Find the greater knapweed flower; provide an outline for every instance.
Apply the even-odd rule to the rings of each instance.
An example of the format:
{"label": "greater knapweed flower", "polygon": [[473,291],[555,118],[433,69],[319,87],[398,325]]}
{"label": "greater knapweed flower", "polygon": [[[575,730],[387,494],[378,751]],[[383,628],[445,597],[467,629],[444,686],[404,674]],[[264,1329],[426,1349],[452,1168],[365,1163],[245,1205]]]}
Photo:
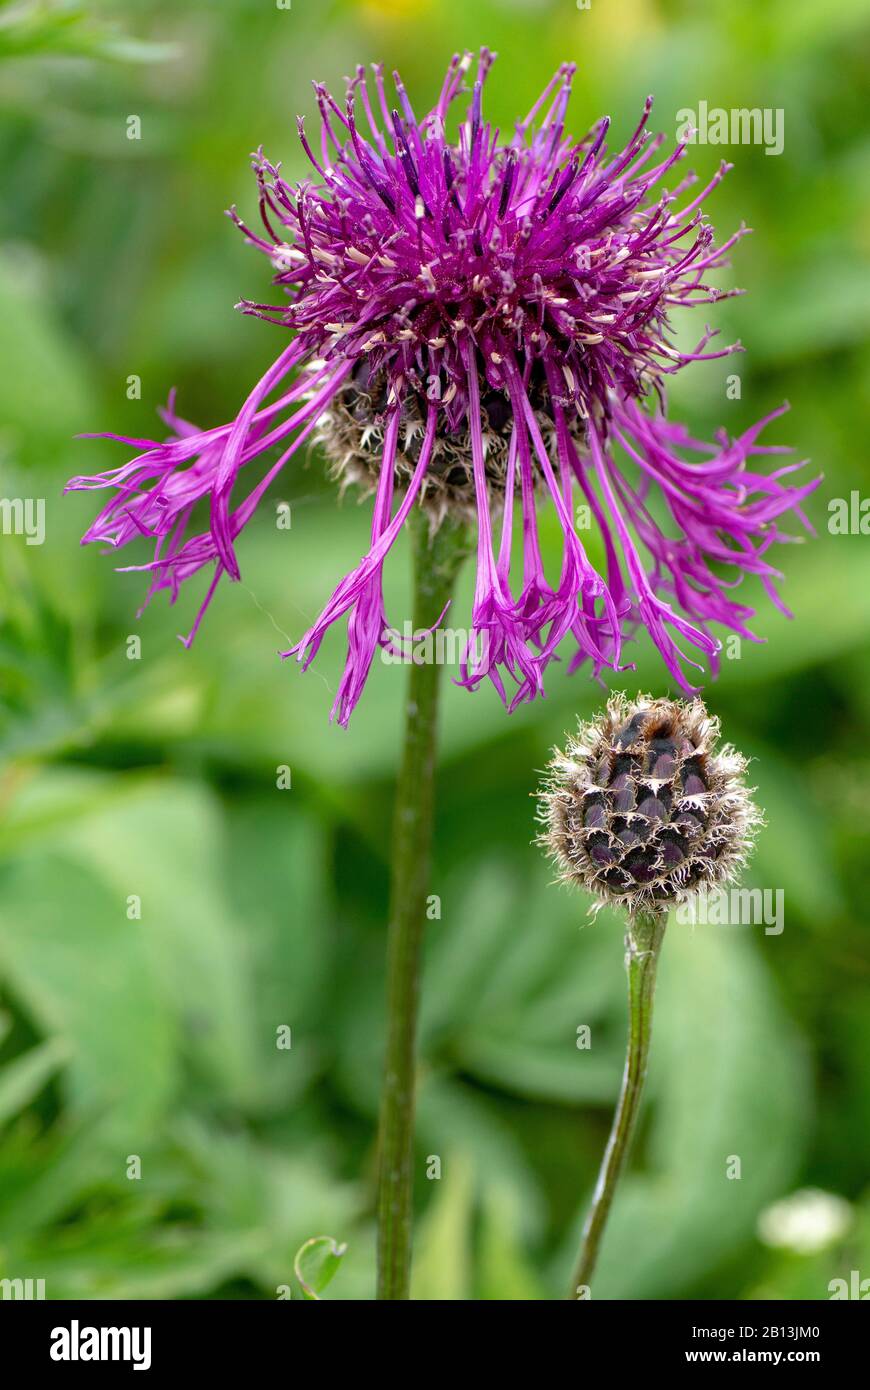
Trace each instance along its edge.
{"label": "greater knapweed flower", "polygon": [[541,798],[542,844],[549,852],[564,881],[577,883],[595,896],[594,908],[610,902],[632,913],[658,910],[729,882],[744,865],[762,818],[745,783],[746,759],[730,745],[719,746],[719,721],[709,715],[700,699],[689,702],[639,696],[634,702],[620,694],[611,699],[604,714],[580,726],[563,751],[555,753]]}
{"label": "greater knapweed flower", "polygon": [[[667,321],[671,308],[710,304],[732,293],[705,285],[744,228],[718,247],[700,208],[729,166],[693,197],[690,174],[669,191],[652,194],[686,153],[684,143],[658,160],[664,137],[646,132],[651,100],[624,150],[608,153],[606,118],[578,142],[565,133],[573,65],[563,65],[526,117],[504,136],[483,118],[482,92],[493,54],[453,58],[436,106],[419,122],[397,74],[392,110],[379,66],[370,93],[362,66],[349,81],[343,105],[316,83],[321,126],[318,149],[298,130],[314,175],[293,185],[259,151],[254,160],[263,230],[251,230],[231,211],[246,237],[271,259],[282,303],[238,306],[291,331],[290,340],[231,423],[202,431],[168,408],[169,440],[124,440],[139,451],[131,461],[102,475],[74,479],[70,488],[110,488],[113,494],[83,539],[120,547],[143,536],[155,542],[154,559],[131,567],[151,574],[148,597],[165,588],[174,602],[184,581],[207,569],[208,589],[186,642],[191,642],[221,577],[240,578],[236,542],[270,484],[309,439],[320,438],[338,475],[375,492],[370,548],[291,652],[307,668],[333,622],[348,619],[348,655],[333,711],[346,725],[377,651],[394,643],[382,596],[382,567],[413,506],[425,507],[435,527],[446,514],[471,517],[477,528],[477,584],[461,683],[473,689],[488,677],[511,708],[543,691],[544,670],[569,634],[575,644],[571,664],[622,670],[623,641],[639,624],[649,632],[675,682],[692,693],[683,664],[715,670],[719,645],[711,623],[749,638],[752,609],[731,594],[744,575],[756,575],[777,604],[768,548],[784,537],[776,519],[799,504],[815,484],[785,484],[796,462],[765,472],[753,461],[784,450],[757,442],[773,413],[734,439],[705,444],[665,417],[665,379],[688,363],[725,355],[735,348],[708,351],[710,328],[691,353],[674,346]],[[562,566],[548,578],[542,563],[537,508],[552,507],[561,533]],[[602,537],[604,574],[597,572],[583,543],[577,508]],[[447,134],[451,107],[470,83],[470,101],[454,137]],[[196,521],[199,502],[208,503],[208,525]],[[515,521],[522,554],[514,557]]]}

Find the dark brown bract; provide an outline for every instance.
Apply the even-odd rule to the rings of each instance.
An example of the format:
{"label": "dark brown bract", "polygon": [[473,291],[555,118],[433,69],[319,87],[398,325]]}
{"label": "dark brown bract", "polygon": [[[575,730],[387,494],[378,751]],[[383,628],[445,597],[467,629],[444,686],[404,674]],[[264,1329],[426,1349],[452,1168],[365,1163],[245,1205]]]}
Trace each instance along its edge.
{"label": "dark brown bract", "polygon": [[[330,463],[332,474],[343,485],[356,484],[364,495],[376,491],[381,475],[385,427],[389,414],[390,384],[385,371],[371,376],[365,360],[355,368],[347,384],[321,416],[315,436]],[[430,464],[420,489],[419,501],[435,527],[447,517],[476,524],[477,516],[470,433],[465,424],[452,430],[443,418],[436,432]],[[491,498],[502,501],[510,476],[518,498],[522,489],[519,469],[509,466],[513,419],[509,399],[503,391],[491,390],[481,381],[481,417],[486,479]],[[409,392],[404,403],[398,450],[394,467],[397,490],[405,491],[411,481],[423,447],[427,408],[426,398]],[[529,385],[529,399],[553,468],[559,467],[556,429],[542,373],[534,374]],[[569,420],[569,433],[577,446],[585,444],[583,422],[576,414]],[[529,474],[531,490],[537,494],[541,481],[541,467],[533,457]]]}

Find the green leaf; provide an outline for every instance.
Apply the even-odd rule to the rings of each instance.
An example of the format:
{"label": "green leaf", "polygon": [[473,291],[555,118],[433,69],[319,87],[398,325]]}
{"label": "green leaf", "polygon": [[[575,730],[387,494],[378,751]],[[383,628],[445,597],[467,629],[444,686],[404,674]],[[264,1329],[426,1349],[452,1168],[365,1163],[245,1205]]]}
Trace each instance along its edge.
{"label": "green leaf", "polygon": [[469,1157],[460,1151],[443,1154],[442,1176],[431,1184],[436,1190],[420,1226],[412,1275],[411,1298],[418,1301],[467,1300],[471,1295],[472,1273],[471,1240],[475,1186],[473,1166]]}
{"label": "green leaf", "polygon": [[[74,342],[65,331],[52,307],[49,288],[33,255],[22,262],[23,254],[19,249],[17,261],[8,248],[0,254],[0,411],[4,420],[5,440],[14,456],[19,447],[40,462],[44,462],[40,449],[46,440],[66,440],[76,429],[83,429],[92,396],[88,371]],[[45,380],[52,381],[52,411],[44,410]]]}
{"label": "green leaf", "polygon": [[48,1080],[69,1057],[70,1048],[62,1038],[53,1038],[35,1047],[9,1063],[0,1072],[0,1124],[6,1122],[37,1097]]}
{"label": "green leaf", "polygon": [[0,59],[79,57],[137,63],[163,61],[177,55],[175,46],[130,39],[117,32],[114,27],[92,16],[86,7],[75,0],[21,0],[4,15],[0,15]]}
{"label": "green leaf", "polygon": [[78,1113],[96,1108],[121,1132],[145,1133],[162,1117],[176,1078],[174,1024],[164,993],[149,957],[150,947],[141,925],[126,920],[124,900],[89,863],[56,851],[24,852],[6,872],[0,915],[0,967],[18,998],[25,1002],[38,1026],[51,1038],[67,1038],[72,1049],[64,1077],[69,1099]]}
{"label": "green leaf", "polygon": [[[565,893],[549,883],[549,870],[539,861],[522,881],[513,866],[497,861],[482,865],[465,894],[456,891],[456,905],[442,923],[431,952],[423,1010],[423,1046],[446,1051],[462,1071],[516,1096],[557,1101],[603,1100],[611,1094],[621,1072],[621,1031],[611,1025],[621,1007],[620,963],[622,932],[606,914],[592,923],[586,915],[589,901],[582,895]],[[578,1049],[577,1028],[594,1024],[594,1047]]]}
{"label": "green leaf", "polygon": [[[229,905],[237,922],[244,924],[245,952],[251,975],[256,1013],[258,1064],[266,1100],[282,1111],[300,1096],[316,1067],[323,1064],[316,1042],[320,1022],[330,1007],[329,989],[333,954],[333,937],[328,928],[332,906],[326,889],[326,837],[324,823],[302,807],[298,798],[272,787],[265,795],[235,796],[226,804],[222,856]],[[292,1050],[276,1049],[276,1029],[286,1026],[292,1029]]]}
{"label": "green leaf", "polygon": [[294,1271],[301,1287],[303,1296],[306,1300],[318,1300],[337,1272],[342,1258],[348,1248],[346,1244],[339,1245],[332,1237],[326,1236],[312,1237],[298,1250],[294,1260]]}
{"label": "green leaf", "polygon": [[525,1301],[546,1299],[546,1289],[531,1265],[521,1237],[521,1223],[514,1194],[502,1184],[497,1182],[486,1185],[483,1190],[481,1220],[476,1272],[475,1298],[485,1301]]}
{"label": "green leaf", "polygon": [[467,1156],[473,1167],[479,1198],[485,1203],[490,1188],[497,1182],[501,1200],[511,1202],[513,1218],[524,1241],[536,1240],[546,1228],[548,1212],[546,1199],[523,1145],[507,1120],[498,1100],[478,1086],[426,1070],[421,1079],[417,1110],[417,1148],[423,1154],[455,1153]]}
{"label": "green leaf", "polygon": [[[17,870],[44,882],[43,888],[30,887],[36,903],[32,913],[46,939],[39,943],[35,929],[22,934],[16,924],[28,911],[23,901],[0,915],[0,945],[31,990],[44,991],[47,976],[57,975],[56,1019],[76,1014],[78,1031],[88,1034],[91,1046],[105,1048],[98,1088],[119,1091],[119,1066],[112,1053],[119,1041],[104,1024],[111,1015],[120,1034],[137,1052],[136,1071],[142,1070],[141,1094],[152,1094],[162,1073],[158,1061],[167,1048],[166,1065],[174,1071],[181,1051],[214,1088],[212,1093],[241,1106],[255,1104],[263,1088],[244,934],[227,909],[222,881],[222,822],[218,800],[200,785],[177,780],[80,774],[78,782],[93,795],[73,820],[52,819],[47,811],[56,778],[45,773],[19,795],[15,813],[33,829],[16,853]],[[163,1017],[166,1035],[151,1067],[138,1025],[149,1016],[149,1005]],[[70,920],[68,907],[79,895],[76,879],[87,875],[91,882],[91,909]],[[57,779],[57,798],[66,803],[75,778],[65,774]],[[128,900],[137,898],[142,918],[127,919]],[[77,1063],[90,1054],[76,1035]],[[138,1089],[128,1076],[124,1080],[131,1103]]]}

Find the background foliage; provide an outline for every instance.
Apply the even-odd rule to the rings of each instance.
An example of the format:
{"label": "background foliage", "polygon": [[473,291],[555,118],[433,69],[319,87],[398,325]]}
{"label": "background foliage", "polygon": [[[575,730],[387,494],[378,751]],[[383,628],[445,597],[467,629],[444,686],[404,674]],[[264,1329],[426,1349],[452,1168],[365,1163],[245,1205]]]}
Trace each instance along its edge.
{"label": "background foliage", "polygon": [[[657,125],[673,135],[680,107],[757,105],[785,109],[785,154],[744,146],[709,209],[723,233],[745,219],[757,233],[739,246],[733,278],[751,292],[714,312],[747,355],[684,373],[672,403],[697,429],[736,431],[787,396],[794,409],[776,428],[826,475],[810,507],[820,539],[782,554],[794,623],[763,613],[764,646],[746,646],[709,695],[731,738],[749,753],[768,823],[748,881],[785,892],[785,931],[673,928],[665,948],[648,1110],[631,1174],[615,1210],[597,1292],[618,1297],[826,1297],[829,1278],[870,1266],[866,1182],[870,1097],[866,908],[870,541],[827,533],[828,500],[868,491],[866,432],[868,253],[867,1],[595,0],[585,12],[568,0],[294,0],[290,10],[266,0],[145,0],[87,4],[0,3],[0,495],[46,498],[46,544],[0,536],[0,1277],[46,1277],[50,1297],[274,1297],[304,1239],[327,1231],[350,1246],[329,1298],[371,1294],[373,1141],[382,1036],[384,910],[402,670],[378,665],[348,735],[327,724],[342,642],[336,636],[307,677],[277,660],[365,546],[367,510],[336,503],[316,455],[285,478],[273,500],[292,503],[290,533],[265,508],[241,541],[242,584],[225,586],[190,654],[175,639],[194,614],[157,604],[135,623],[141,576],[113,574],[111,560],[76,547],[91,504],[59,495],[65,478],[120,462],[118,445],[71,438],[86,429],[152,434],[155,408],[176,384],[185,415],[206,424],[227,419],[276,352],[281,331],[232,313],[238,297],[264,297],[268,266],[250,254],[221,211],[256,207],[247,153],[259,145],[301,174],[293,115],[313,112],[312,76],[336,86],[358,60],[399,64],[418,111],[434,100],[449,53],[484,42],[500,52],[487,100],[503,126],[526,109],[559,61],[580,63],[572,119],[578,132],[609,111],[617,139],[631,132],[647,91],[655,92]],[[550,886],[534,846],[532,789],[552,743],[601,699],[587,679],[553,672],[548,699],[507,718],[492,694],[446,690],[435,879],[443,916],[429,931],[420,1109],[418,1297],[540,1298],[561,1292],[618,1086],[624,1023],[620,928],[607,915],[589,927],[584,902]],[[811,1184],[855,1204],[845,1239],[812,1257],[763,1246],[755,1222],[769,1202]],[[407,554],[401,549],[387,573],[388,612],[406,616]],[[639,642],[637,686],[665,693],[664,671]],[[709,174],[723,151],[699,146],[692,164]],[[725,399],[725,374],[741,372],[742,400]],[[422,1177],[429,1154],[442,1157],[441,1182]],[[276,790],[277,765],[292,768],[292,791]],[[142,660],[126,659],[129,633],[142,635]],[[741,1156],[743,1179],[726,1181],[726,1158]],[[591,1052],[574,1045],[581,1023],[593,1029]],[[142,921],[126,918],[128,895],[141,896]],[[141,116],[142,140],[126,139],[128,115]],[[275,1049],[279,1026],[292,1027],[292,1050]],[[126,1178],[130,1154],[142,1156],[142,1179]],[[127,400],[129,375],[141,376],[142,400]],[[468,614],[468,577],[453,623]]]}

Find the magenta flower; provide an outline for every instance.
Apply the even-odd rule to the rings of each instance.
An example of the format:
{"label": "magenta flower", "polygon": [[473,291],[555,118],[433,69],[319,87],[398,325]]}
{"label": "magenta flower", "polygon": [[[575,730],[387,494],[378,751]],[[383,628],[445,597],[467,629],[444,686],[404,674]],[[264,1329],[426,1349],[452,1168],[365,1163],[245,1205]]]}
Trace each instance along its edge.
{"label": "magenta flower", "polygon": [[[474,518],[477,537],[476,587],[461,684],[474,689],[488,677],[511,708],[543,691],[544,670],[569,635],[576,644],[571,665],[623,671],[622,644],[638,625],[646,628],[678,686],[693,694],[683,666],[717,669],[716,623],[749,639],[752,609],[731,596],[745,574],[756,574],[779,607],[768,548],[783,539],[777,519],[790,509],[809,527],[799,505],[816,484],[787,485],[794,461],[766,472],[752,460],[789,451],[757,443],[772,414],[732,441],[700,442],[665,417],[664,379],[690,362],[724,356],[739,345],[709,352],[710,328],[692,353],[678,350],[669,336],[668,309],[714,302],[736,292],[711,289],[704,283],[745,229],[718,247],[700,208],[728,165],[697,196],[684,198],[695,177],[651,196],[686,152],[683,144],[656,163],[664,138],[646,132],[651,100],[624,150],[607,154],[607,118],[577,143],[564,130],[574,66],[565,65],[505,140],[482,117],[482,88],[494,56],[484,49],[476,61],[469,108],[454,142],[445,134],[448,114],[473,66],[471,54],[452,59],[436,108],[419,122],[396,74],[397,109],[390,110],[380,66],[370,94],[363,67],[350,82],[343,107],[316,84],[322,126],[318,153],[298,131],[315,176],[291,186],[259,151],[254,160],[264,233],[254,233],[231,211],[246,237],[270,257],[285,301],[275,306],[244,301],[240,308],[290,329],[293,337],[229,425],[201,431],[167,409],[168,441],[124,439],[139,451],[131,461],[103,475],[73,479],[68,488],[112,488],[112,495],[83,539],[119,547],[142,536],[155,541],[153,560],[129,567],[150,572],[148,597],[165,588],[174,603],[183,582],[207,568],[211,581],[186,643],[192,640],[222,575],[240,578],[235,543],[271,482],[312,435],[323,444],[337,474],[375,492],[370,550],[338,586],[320,616],[291,652],[307,669],[332,623],[347,617],[348,656],[333,712],[346,725],[378,649],[393,644],[382,596],[382,565],[414,505],[427,509],[434,527],[447,515]],[[552,506],[562,534],[561,572],[547,578],[539,546],[537,508]],[[587,556],[577,515],[599,528],[607,563],[600,575]],[[192,519],[201,500],[209,502],[208,528],[197,531]]]}

